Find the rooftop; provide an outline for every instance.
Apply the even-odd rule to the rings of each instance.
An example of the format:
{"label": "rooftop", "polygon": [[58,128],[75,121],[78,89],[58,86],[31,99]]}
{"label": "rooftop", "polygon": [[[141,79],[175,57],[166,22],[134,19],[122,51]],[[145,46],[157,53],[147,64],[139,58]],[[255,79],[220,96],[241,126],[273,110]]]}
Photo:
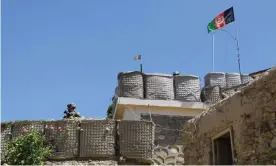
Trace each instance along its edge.
{"label": "rooftop", "polygon": [[265,72],[271,69],[272,68],[269,68],[255,72],[249,74],[249,76],[254,77],[254,76]]}

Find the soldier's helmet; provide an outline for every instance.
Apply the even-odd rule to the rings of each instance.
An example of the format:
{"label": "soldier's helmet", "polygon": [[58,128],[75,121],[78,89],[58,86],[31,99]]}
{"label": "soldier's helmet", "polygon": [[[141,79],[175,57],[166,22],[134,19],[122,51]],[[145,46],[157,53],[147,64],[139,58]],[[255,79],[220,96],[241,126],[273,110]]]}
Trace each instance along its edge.
{"label": "soldier's helmet", "polygon": [[69,104],[67,104],[67,108],[76,108],[76,105],[73,103]]}
{"label": "soldier's helmet", "polygon": [[173,74],[173,76],[174,76],[181,74],[177,71],[176,70]]}

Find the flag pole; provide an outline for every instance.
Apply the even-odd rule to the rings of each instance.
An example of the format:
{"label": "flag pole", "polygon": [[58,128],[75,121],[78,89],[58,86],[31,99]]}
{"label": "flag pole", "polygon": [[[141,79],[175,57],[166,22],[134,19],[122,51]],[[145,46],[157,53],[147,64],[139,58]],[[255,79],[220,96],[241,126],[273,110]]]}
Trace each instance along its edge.
{"label": "flag pole", "polygon": [[140,72],[143,72],[142,65],[141,63],[140,66]]}
{"label": "flag pole", "polygon": [[212,40],[212,63],[213,73],[214,71],[214,67],[215,69],[214,64],[215,66],[214,62],[215,63],[214,57],[215,59],[215,45],[214,47],[215,43],[215,38],[214,33],[213,31]]}

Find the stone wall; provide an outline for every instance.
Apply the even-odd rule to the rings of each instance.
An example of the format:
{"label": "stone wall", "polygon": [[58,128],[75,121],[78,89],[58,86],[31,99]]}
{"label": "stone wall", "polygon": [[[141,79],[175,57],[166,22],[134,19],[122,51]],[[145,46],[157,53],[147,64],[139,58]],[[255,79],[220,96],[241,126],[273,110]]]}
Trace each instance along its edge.
{"label": "stone wall", "polygon": [[[4,157],[5,149],[8,141],[30,131],[32,128],[37,130],[45,136],[47,145],[50,146],[53,151],[52,156],[49,157],[49,160],[72,160],[91,159],[95,160],[99,159],[103,160],[114,160],[121,158],[125,160],[132,159],[143,162],[152,162],[154,147],[154,126],[152,122],[138,121],[125,121],[103,120],[59,120],[57,121],[27,121],[15,122],[1,123],[1,157]],[[82,163],[86,163],[89,161],[85,161]]]}
{"label": "stone wall", "polygon": [[184,147],[184,156],[186,164],[194,164],[198,165],[203,164],[213,164],[212,137],[229,128],[232,132],[233,146],[234,164],[242,165],[247,164],[275,164],[276,158],[275,152],[276,144],[276,68],[268,71],[260,78],[242,88],[232,96],[221,101],[216,104],[210,109],[205,111],[198,116],[188,121],[184,126],[185,131],[182,138]]}
{"label": "stone wall", "polygon": [[166,146],[178,144],[178,145],[182,144],[181,141],[181,133],[183,129],[183,124],[189,120],[193,118],[194,117],[186,116],[171,116],[167,115],[151,114],[151,118],[149,114],[141,114],[141,119],[150,121],[152,119],[155,125],[155,137],[154,144],[157,146]]}
{"label": "stone wall", "polygon": [[146,114],[141,114],[141,118],[142,120],[153,121],[155,125],[155,136],[154,145],[155,143],[154,154],[153,159],[156,164],[175,165],[182,165],[186,162],[184,162],[183,148],[180,135],[181,137],[183,126],[183,124],[193,117],[181,116],[171,116],[167,115],[151,114],[152,115]]}

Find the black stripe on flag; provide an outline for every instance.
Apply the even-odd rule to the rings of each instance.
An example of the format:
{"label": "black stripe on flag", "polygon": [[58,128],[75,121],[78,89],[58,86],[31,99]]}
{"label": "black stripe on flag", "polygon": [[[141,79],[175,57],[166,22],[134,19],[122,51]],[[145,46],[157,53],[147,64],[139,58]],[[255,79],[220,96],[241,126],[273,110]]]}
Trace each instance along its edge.
{"label": "black stripe on flag", "polygon": [[232,7],[228,9],[224,12],[224,17],[225,23],[226,25],[235,21],[234,12],[233,7]]}

